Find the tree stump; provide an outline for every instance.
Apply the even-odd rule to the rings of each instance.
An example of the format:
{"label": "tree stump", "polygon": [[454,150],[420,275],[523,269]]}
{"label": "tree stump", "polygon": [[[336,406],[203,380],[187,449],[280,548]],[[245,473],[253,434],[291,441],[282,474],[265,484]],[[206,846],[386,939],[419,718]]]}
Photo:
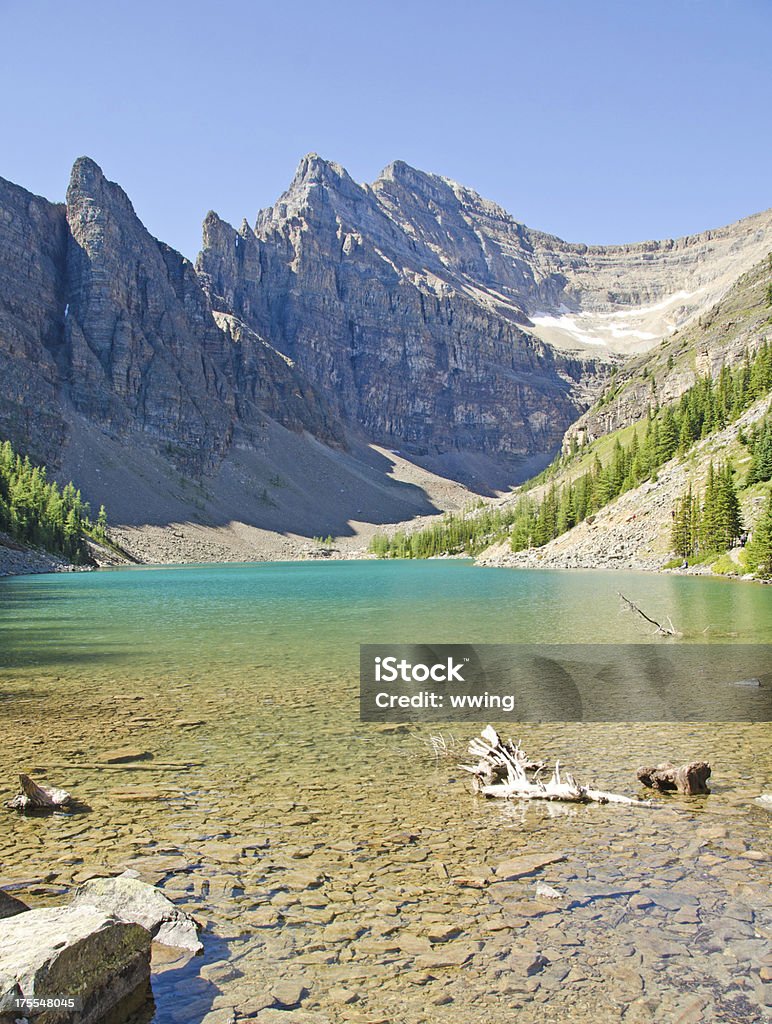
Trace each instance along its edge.
{"label": "tree stump", "polygon": [[61,789],[39,786],[28,776],[20,773],[19,778],[22,792],[6,804],[9,809],[24,810],[48,810],[52,811],[69,805],[72,801],[70,794]]}
{"label": "tree stump", "polygon": [[637,777],[645,786],[661,791],[677,791],[685,795],[708,794],[710,791],[706,784],[711,774],[711,767],[707,762],[695,761],[678,767],[666,762],[654,767],[642,767],[637,770]]}

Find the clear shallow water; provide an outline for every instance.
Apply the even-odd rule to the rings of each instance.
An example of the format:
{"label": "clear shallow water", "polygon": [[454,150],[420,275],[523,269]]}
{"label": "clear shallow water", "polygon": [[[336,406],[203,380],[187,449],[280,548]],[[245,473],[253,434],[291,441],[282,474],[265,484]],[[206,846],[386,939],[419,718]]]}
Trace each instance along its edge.
{"label": "clear shallow water", "polygon": [[[324,1020],[475,1021],[515,1008],[524,1020],[579,1020],[661,1020],[690,999],[703,1000],[702,1019],[757,1020],[760,1005],[756,989],[769,927],[768,813],[751,799],[772,787],[771,729],[761,724],[513,727],[533,756],[558,757],[580,777],[635,794],[635,768],[641,763],[704,757],[714,764],[714,794],[704,800],[663,800],[663,810],[492,805],[470,794],[451,760],[436,763],[421,744],[427,728],[382,729],[357,721],[359,642],[661,642],[619,605],[618,590],[701,642],[771,642],[772,588],[703,579],[615,573],[566,573],[480,569],[460,561],[295,563],[167,568],[0,580],[0,704],[11,741],[0,750],[0,775],[10,795],[16,771],[38,769],[88,803],[92,811],[67,819],[11,819],[0,843],[2,878],[28,882],[31,902],[56,902],[88,874],[134,866],[207,921],[205,960],[157,974],[157,1021],[196,1022],[214,1007],[249,1007],[248,999],[265,992],[277,975],[303,978],[310,992],[303,1005]],[[502,859],[543,849],[566,851],[568,860],[504,887],[489,872]],[[676,891],[668,909],[631,894],[573,905],[580,890],[632,879],[640,890]],[[102,768],[104,752],[129,743],[153,755],[133,766]],[[539,877],[567,894],[557,905],[533,899]],[[517,958],[533,954],[549,962],[531,973]],[[462,749],[474,726],[453,726]],[[452,882],[476,872],[483,888]],[[227,956],[237,965],[229,972],[210,963]],[[440,942],[441,923],[458,933]],[[710,950],[725,927],[720,954]],[[600,992],[609,1015],[597,1016]],[[341,986],[357,999],[345,1004]]]}
{"label": "clear shallow water", "polygon": [[622,607],[616,592],[623,591],[656,618],[671,617],[676,626],[697,641],[772,642],[772,588],[725,581],[638,573],[519,571],[476,568],[466,561],[451,560],[422,562],[307,562],[225,566],[194,566],[16,578],[0,581],[0,662],[4,667],[82,662],[94,667],[120,663],[129,668],[166,660],[184,673],[210,662],[244,667],[248,662],[299,669],[315,664],[323,672],[356,666],[359,643],[610,642],[643,642],[652,631]]}

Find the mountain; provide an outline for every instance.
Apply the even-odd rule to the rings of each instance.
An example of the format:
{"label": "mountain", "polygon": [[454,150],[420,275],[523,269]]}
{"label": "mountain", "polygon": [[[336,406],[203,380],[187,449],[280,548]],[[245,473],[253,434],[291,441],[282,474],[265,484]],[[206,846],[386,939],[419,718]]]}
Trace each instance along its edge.
{"label": "mountain", "polygon": [[[204,223],[204,246],[197,264],[215,309],[232,312],[296,361],[306,377],[325,389],[342,420],[359,426],[371,441],[405,450],[418,457],[454,453],[482,453],[501,458],[545,453],[553,448],[576,415],[598,372],[592,361],[564,358],[543,342],[522,330],[509,308],[503,313],[468,282],[483,278],[486,268],[465,257],[466,238],[448,224],[441,240],[457,264],[468,266],[464,280],[444,268],[440,244],[416,237],[421,226],[428,235],[437,222],[417,209],[411,221],[401,220],[387,196],[385,179],[370,187],[356,185],[343,169],[313,156],[304,159],[288,192],[271,208],[260,213],[254,232],[245,225],[237,232],[211,213]],[[447,203],[447,217],[457,216],[457,204]]]}
{"label": "mountain", "polygon": [[251,331],[214,318],[192,264],[145,231],[124,191],[106,179],[93,161],[84,158],[75,162],[64,206],[51,204],[0,179],[0,205],[8,225],[0,247],[0,361],[11,387],[4,392],[0,429],[13,440],[52,459],[65,439],[73,411],[119,438],[135,432],[172,450],[178,464],[194,474],[213,469],[239,437],[254,445],[260,438],[261,414],[267,412],[292,429],[307,428],[326,441],[341,438],[323,402],[282,355]]}
{"label": "mountain", "polygon": [[644,417],[650,407],[673,402],[692,386],[698,378],[707,374],[716,378],[724,365],[731,367],[742,359],[746,351],[755,349],[763,336],[772,334],[772,305],[769,297],[772,284],[772,253],[736,279],[715,305],[666,338],[653,349],[629,359],[619,370],[595,403],[571,426],[564,439],[564,450],[569,448],[573,438],[592,440],[629,425]]}
{"label": "mountain", "polygon": [[130,528],[185,523],[220,530],[216,544],[209,535],[198,554],[253,551],[273,533],[345,535],[454,506],[476,493],[499,492],[547,463],[567,430],[591,404],[627,351],[650,347],[684,325],[693,325],[772,244],[772,212],[682,240],[607,247],[576,245],[530,229],[466,187],[396,162],[370,184],[356,184],[344,169],[313,154],[304,158],[287,192],[254,222],[235,229],[211,212],[204,222],[203,247],[196,266],[146,231],[125,193],[87,157],[76,161],[64,204],[52,203],[0,178],[0,435],[79,483],[93,504],[108,503],[113,521]]}
{"label": "mountain", "polygon": [[[647,353],[630,359],[618,372],[598,400],[566,433],[562,456],[527,495],[538,502],[554,487],[559,495],[594,467],[597,460],[606,467],[614,462],[618,445],[631,446],[634,432],[643,445],[650,414],[661,408],[660,418],[701,381],[710,376],[716,397],[726,373],[744,378],[747,395],[739,410],[726,409],[693,445],[680,442],[670,458],[638,486],[633,480],[616,498],[542,546],[512,552],[509,538],[499,539],[480,557],[481,564],[519,567],[660,569],[671,558],[674,508],[689,487],[697,497],[705,494],[711,465],[729,461],[733,465],[745,531],[751,533],[764,513],[769,486],[764,475],[750,476],[751,452],[747,441],[769,418],[772,401],[768,376],[765,385],[753,367],[772,335],[772,252],[739,278],[713,307]],[[718,563],[722,572],[743,573],[741,549],[735,547]],[[500,516],[515,507],[517,496],[495,503]],[[707,564],[694,571],[707,572]]]}

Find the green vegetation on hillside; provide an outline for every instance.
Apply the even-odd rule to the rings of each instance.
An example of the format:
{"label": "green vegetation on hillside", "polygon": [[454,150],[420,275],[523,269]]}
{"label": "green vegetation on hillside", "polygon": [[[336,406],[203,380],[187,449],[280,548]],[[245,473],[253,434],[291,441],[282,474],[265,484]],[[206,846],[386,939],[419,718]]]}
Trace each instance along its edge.
{"label": "green vegetation on hillside", "polygon": [[100,542],[106,538],[107,520],[105,508],[101,506],[96,524],[89,520],[89,507],[71,482],[60,490],[56,482],[48,483],[46,468],[32,465],[28,457],[23,458],[13,450],[9,441],[0,444],[0,528],[22,543],[33,545],[63,556],[76,564],[84,564],[90,561],[85,538],[87,534]]}
{"label": "green vegetation on hillside", "polygon": [[727,550],[742,533],[743,527],[739,501],[730,463],[720,464],[717,469],[711,461],[708,471],[704,499],[701,503],[690,487],[677,503],[674,511],[671,537],[673,549],[678,556],[687,560],[693,558],[698,552],[718,554]]}
{"label": "green vegetation on hillside", "polygon": [[[673,513],[672,544],[678,557],[690,561],[710,562],[731,547],[744,531],[734,474],[728,463],[715,469],[711,462],[708,473],[703,503],[690,487],[676,503]],[[721,571],[737,571],[738,564],[761,576],[772,576],[772,494],[770,494],[760,520],[756,525],[750,542],[740,556],[739,563],[721,557],[712,569],[724,567]],[[744,479],[738,483],[744,490],[772,480],[772,417],[768,416],[751,430],[748,437],[741,433],[738,439],[747,446],[751,456]]]}
{"label": "green vegetation on hillside", "polygon": [[772,578],[772,491],[770,491],[762,514],[754,529],[752,538],[745,550],[745,568],[756,575],[765,578]]}
{"label": "green vegetation on hillside", "polygon": [[772,322],[772,253],[767,257],[738,279],[716,305],[662,341],[660,345],[629,359],[612,374],[603,393],[595,403],[594,411],[602,410],[604,406],[615,407],[611,417],[619,425],[629,424],[645,415],[647,391],[649,403],[657,403],[659,393],[672,393],[674,388],[680,389],[680,381],[687,375],[699,373],[704,360],[713,361],[723,351],[726,364],[736,360],[744,339],[764,336]]}
{"label": "green vegetation on hillside", "polygon": [[409,534],[399,530],[390,538],[383,534],[375,534],[370,545],[370,551],[380,557],[403,558],[427,558],[449,553],[465,553],[474,555],[503,535],[516,520],[517,508],[499,509],[486,506],[478,511],[460,514],[448,513],[439,522]]}
{"label": "green vegetation on hillside", "polygon": [[657,469],[677,454],[685,454],[694,444],[737,419],[752,403],[772,390],[772,349],[765,340],[751,357],[749,353],[733,371],[724,366],[716,380],[704,375],[672,405],[649,409],[644,425],[628,428],[616,435],[613,443],[606,437],[583,448],[574,445],[568,454],[560,457],[537,479],[546,480],[576,463],[576,476],[560,487],[553,481],[539,501],[525,492],[515,505],[504,509],[487,508],[460,516],[448,515],[440,522],[412,533],[398,532],[391,539],[379,533],[371,542],[371,551],[380,557],[423,558],[441,554],[475,554],[490,544],[509,536],[513,551],[542,546],[590,516],[622,494],[649,479],[656,480]]}
{"label": "green vegetation on hillside", "polygon": [[747,438],[741,437],[748,447],[751,454],[751,459],[746,480],[746,485],[769,481],[772,477],[772,417],[766,417],[762,423],[753,429]]}

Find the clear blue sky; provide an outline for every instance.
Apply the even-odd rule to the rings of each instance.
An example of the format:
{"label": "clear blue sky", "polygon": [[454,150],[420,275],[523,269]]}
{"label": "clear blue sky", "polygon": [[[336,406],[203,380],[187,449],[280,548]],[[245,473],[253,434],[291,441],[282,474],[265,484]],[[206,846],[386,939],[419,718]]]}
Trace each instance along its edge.
{"label": "clear blue sky", "polygon": [[394,158],[455,178],[497,201],[523,222],[576,241],[611,242],[675,236],[714,227],[772,205],[772,2],[765,0],[374,0],[226,0],[219,4],[197,0],[0,0],[3,53],[0,63],[0,174],[52,199],[63,199],[72,159],[86,153],[125,188],[150,231],[193,257],[199,248],[201,220],[210,207],[235,224],[272,202],[286,187],[302,154],[313,150],[344,165],[357,181],[370,180]]}

